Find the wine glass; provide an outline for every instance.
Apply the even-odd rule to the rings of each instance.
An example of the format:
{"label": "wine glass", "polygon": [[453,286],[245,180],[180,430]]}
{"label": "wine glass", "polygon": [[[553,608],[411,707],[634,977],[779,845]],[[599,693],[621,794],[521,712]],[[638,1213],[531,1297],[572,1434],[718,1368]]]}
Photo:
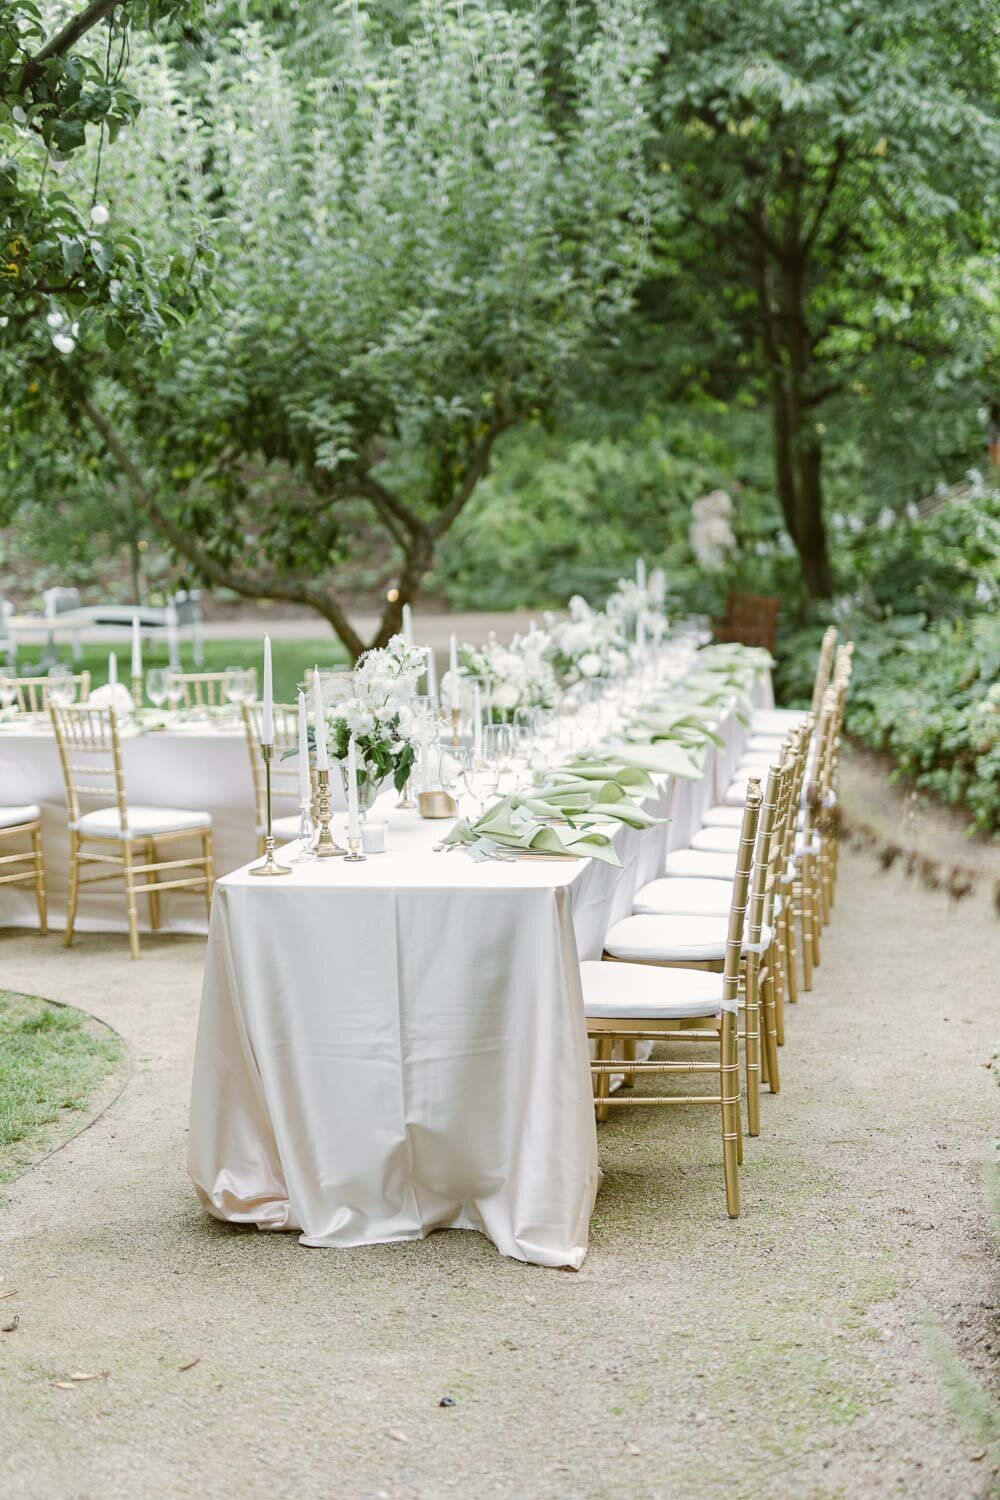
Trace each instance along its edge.
{"label": "wine glass", "polygon": [[225,699],[233,706],[247,700],[247,675],[244,668],[237,666],[229,666],[224,669],[222,688]]}
{"label": "wine glass", "polygon": [[441,746],[439,755],[438,774],[441,788],[455,799],[456,806],[459,806],[466,774],[466,766],[469,759],[469,752],[465,747],[452,745],[448,743]]}
{"label": "wine glass", "polygon": [[76,695],[76,683],[70,669],[64,666],[60,666],[50,669],[47,692],[49,702],[58,707],[68,706],[72,704]]}
{"label": "wine glass", "polygon": [[150,702],[157,708],[162,708],[167,700],[167,675],[162,668],[150,668],[146,674],[146,692]]}
{"label": "wine glass", "polygon": [[171,670],[166,675],[164,684],[166,699],[172,710],[178,708],[184,697],[184,686],[179,674]]}
{"label": "wine glass", "polygon": [[502,723],[494,723],[486,726],[484,737],[484,757],[487,767],[485,780],[487,788],[495,795],[505,795],[502,790],[505,782],[513,773],[512,759],[511,730],[509,725]]}
{"label": "wine glass", "polygon": [[257,669],[252,666],[243,669],[243,701],[250,703],[257,700]]}

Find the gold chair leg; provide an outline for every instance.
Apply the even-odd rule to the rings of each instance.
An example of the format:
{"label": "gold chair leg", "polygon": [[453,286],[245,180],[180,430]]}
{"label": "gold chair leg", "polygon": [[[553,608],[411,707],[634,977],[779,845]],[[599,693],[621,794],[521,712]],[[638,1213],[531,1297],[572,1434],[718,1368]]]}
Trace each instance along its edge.
{"label": "gold chair leg", "polygon": [[747,1131],[752,1138],[760,1135],[760,1070],[761,1064],[758,968],[759,960],[756,954],[747,957],[746,967],[744,1063],[746,1079]]}
{"label": "gold chair leg", "polygon": [[794,898],[791,894],[787,900],[783,915],[785,930],[785,946],[787,957],[787,997],[790,1003],[796,1003],[798,999],[798,982],[795,928]]}
{"label": "gold chair leg", "polygon": [[138,925],[131,841],[124,839],[122,843],[124,866],[124,875],[129,933],[130,951],[132,959],[138,959],[140,955]]}
{"label": "gold chair leg", "polygon": [[68,947],[72,944],[79,889],[79,848],[80,844],[79,835],[75,830],[71,830],[70,855],[70,876],[66,924],[64,936],[64,946]]}
{"label": "gold chair leg", "polygon": [[[597,1122],[603,1122],[608,1118],[609,1108],[607,1101],[610,1091],[610,1072],[602,1071],[597,1078],[595,1097],[596,1101],[595,1107]],[[597,1061],[606,1062],[611,1060],[613,1047],[612,1040],[609,1036],[600,1036],[597,1042]]]}
{"label": "gold chair leg", "polygon": [[[636,1042],[632,1040],[623,1042],[622,1053],[624,1062],[636,1062]],[[633,1088],[635,1084],[636,1075],[634,1071],[624,1071],[622,1087]]]}
{"label": "gold chair leg", "polygon": [[206,863],[204,868],[205,878],[205,897],[206,915],[210,920],[214,880],[214,864],[212,848],[212,834],[210,830],[201,836],[202,855]]}
{"label": "gold chair leg", "polygon": [[803,987],[807,992],[813,989],[813,964],[814,952],[813,929],[814,920],[813,905],[813,863],[810,856],[805,856],[802,861],[801,937],[802,977]]}
{"label": "gold chair leg", "polygon": [[39,917],[39,927],[40,935],[46,935],[48,931],[47,918],[47,906],[44,876],[44,864],[40,830],[36,829],[31,836],[32,847],[35,867],[35,878],[36,900]]}
{"label": "gold chair leg", "polygon": [[769,967],[769,972],[773,993],[776,1040],[779,1047],[784,1045],[784,1005],[786,962],[784,942],[784,926],[783,918],[778,924]]}
{"label": "gold chair leg", "polygon": [[722,1121],[723,1158],[727,1211],[730,1217],[737,1218],[740,1212],[739,1173],[739,1146],[741,1134],[739,1118],[739,1067],[736,1036],[737,1028],[736,1016],[724,1011],[720,1029],[720,1086]]}
{"label": "gold chair leg", "polygon": [[774,952],[768,965],[761,985],[763,1050],[766,1063],[768,1088],[771,1093],[780,1093],[780,1077],[778,1057],[777,1008],[776,1000],[777,988],[775,980],[774,964],[780,960],[780,954]]}
{"label": "gold chair leg", "polygon": [[[148,893],[150,921],[151,928],[154,932],[158,930],[160,925],[160,901],[158,892],[152,889]],[[148,838],[145,843],[145,859],[147,864],[152,865],[155,861],[155,846],[153,838]],[[155,871],[150,871],[146,877],[151,886],[156,884],[156,875]]]}

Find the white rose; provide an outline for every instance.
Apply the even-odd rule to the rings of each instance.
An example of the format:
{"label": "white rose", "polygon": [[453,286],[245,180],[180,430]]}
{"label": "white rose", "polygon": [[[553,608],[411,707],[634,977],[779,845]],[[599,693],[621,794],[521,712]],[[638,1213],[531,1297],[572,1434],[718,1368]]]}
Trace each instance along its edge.
{"label": "white rose", "polygon": [[494,706],[501,710],[508,711],[516,707],[519,697],[518,689],[512,684],[507,682],[499,682],[495,688],[493,696]]}
{"label": "white rose", "polygon": [[578,662],[578,668],[583,677],[594,677],[599,676],[602,670],[602,658],[595,652],[589,652],[581,656]]}

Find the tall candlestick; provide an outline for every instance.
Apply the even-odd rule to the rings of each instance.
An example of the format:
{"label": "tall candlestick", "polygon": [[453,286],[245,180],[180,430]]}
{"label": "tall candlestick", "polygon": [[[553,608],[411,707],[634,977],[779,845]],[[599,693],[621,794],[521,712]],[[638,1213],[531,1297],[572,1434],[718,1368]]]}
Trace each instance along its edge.
{"label": "tall candlestick", "polygon": [[474,735],[474,759],[477,767],[483,765],[481,693],[479,684],[477,680],[474,684],[474,723],[473,727]]}
{"label": "tall candlestick", "polygon": [[427,694],[435,708],[438,706],[438,689],[435,658],[432,646],[425,647],[427,659]]}
{"label": "tall candlestick", "polygon": [[273,691],[271,646],[269,636],[264,634],[263,695],[261,730],[261,745],[274,746]]}
{"label": "tall candlestick", "polygon": [[108,684],[112,686],[116,685],[118,681],[117,662],[117,657],[115,652],[110,652],[108,660]]}
{"label": "tall candlestick", "polygon": [[315,739],[316,771],[329,771],[329,760],[326,733],[325,715],[319,676],[318,665],[314,668],[313,689],[313,703],[315,723]]}
{"label": "tall candlestick", "polygon": [[131,662],[131,672],[133,679],[141,679],[143,670],[140,629],[138,616],[133,616],[132,623]]}
{"label": "tall candlestick", "polygon": [[304,692],[299,689],[298,696],[298,751],[299,773],[299,803],[305,805],[311,802],[311,788],[307,725],[306,700]]}
{"label": "tall candlestick", "polygon": [[165,621],[168,649],[168,658],[170,667],[175,670],[179,669],[180,664],[179,655],[179,640],[177,612],[175,602],[171,599],[166,606]]}
{"label": "tall candlestick", "polygon": [[635,570],[636,584],[641,589],[646,589],[646,565],[644,559],[640,557],[636,559]]}
{"label": "tall candlestick", "polygon": [[409,647],[413,646],[412,612],[411,607],[408,603],[404,603],[402,607],[402,632],[405,644]]}
{"label": "tall candlestick", "polygon": [[271,790],[271,762],[274,751],[273,743],[267,744],[261,743],[261,753],[265,768],[266,829],[264,858],[260,864],[252,867],[249,872],[253,876],[280,876],[291,872],[290,866],[279,865],[274,858],[275,842],[272,825]]}
{"label": "tall candlestick", "polygon": [[450,636],[449,653],[449,668],[453,681],[453,692],[457,693],[458,665],[458,657],[456,636],[453,632]]}
{"label": "tall candlestick", "polygon": [[349,738],[348,749],[347,799],[348,803],[348,832],[349,840],[356,840],[360,838],[360,824],[358,798],[357,769],[357,756],[355,739],[353,735]]}

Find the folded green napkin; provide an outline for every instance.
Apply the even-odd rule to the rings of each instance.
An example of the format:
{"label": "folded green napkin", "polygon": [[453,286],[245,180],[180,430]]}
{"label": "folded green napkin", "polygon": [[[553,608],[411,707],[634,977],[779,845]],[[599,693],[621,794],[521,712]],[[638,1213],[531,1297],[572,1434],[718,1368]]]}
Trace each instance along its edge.
{"label": "folded green napkin", "polygon": [[592,827],[557,829],[542,820],[525,805],[515,805],[518,799],[508,797],[495,804],[479,820],[460,819],[442,841],[446,845],[464,845],[471,858],[477,861],[507,856],[577,859],[592,857],[616,866],[621,865],[611,836]]}
{"label": "folded green napkin", "polygon": [[704,772],[696,763],[691,750],[675,742],[664,740],[655,743],[643,744],[614,742],[609,744],[604,751],[610,765],[634,766],[652,774],[669,775],[682,779],[699,780]]}

